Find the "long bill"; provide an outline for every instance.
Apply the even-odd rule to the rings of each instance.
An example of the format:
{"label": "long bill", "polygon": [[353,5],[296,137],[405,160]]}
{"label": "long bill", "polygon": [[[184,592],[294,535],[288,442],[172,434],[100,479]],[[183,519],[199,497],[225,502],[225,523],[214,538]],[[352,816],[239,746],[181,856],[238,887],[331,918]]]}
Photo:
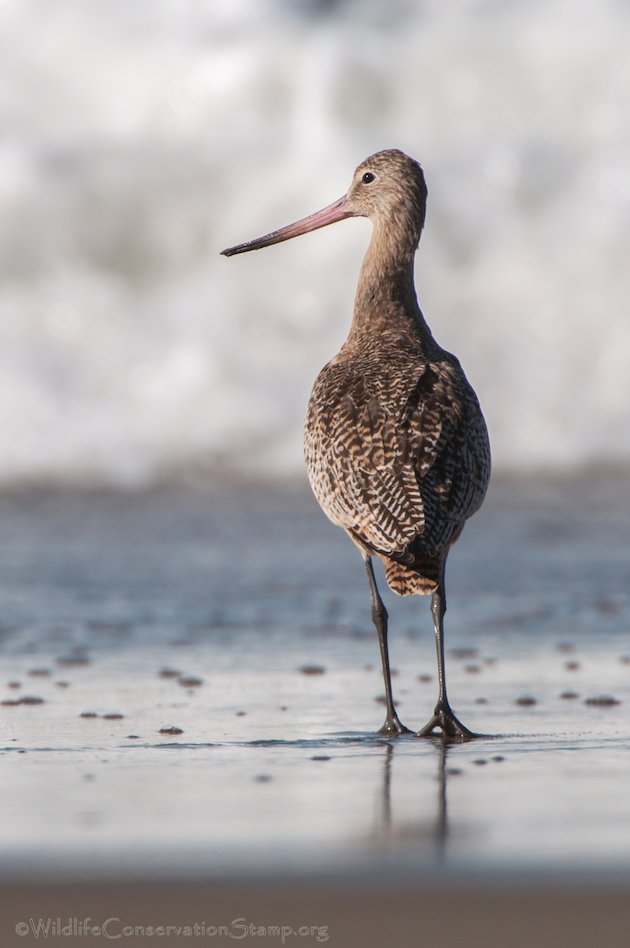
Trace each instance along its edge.
{"label": "long bill", "polygon": [[345,196],[319,211],[294,223],[281,228],[266,235],[234,246],[221,251],[222,255],[228,256],[259,249],[284,241],[320,228],[354,215],[349,206]]}

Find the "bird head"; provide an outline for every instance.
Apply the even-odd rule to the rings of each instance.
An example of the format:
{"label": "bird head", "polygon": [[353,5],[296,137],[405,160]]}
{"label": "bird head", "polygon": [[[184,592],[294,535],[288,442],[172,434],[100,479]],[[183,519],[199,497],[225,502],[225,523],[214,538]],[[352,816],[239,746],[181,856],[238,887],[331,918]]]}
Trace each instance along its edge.
{"label": "bird head", "polygon": [[424,223],[427,193],[423,172],[419,164],[396,148],[378,152],[363,161],[356,169],[348,192],[341,198],[316,213],[261,237],[225,249],[221,253],[226,256],[263,248],[320,228],[349,217],[368,217],[377,225],[394,224],[411,232],[417,242]]}

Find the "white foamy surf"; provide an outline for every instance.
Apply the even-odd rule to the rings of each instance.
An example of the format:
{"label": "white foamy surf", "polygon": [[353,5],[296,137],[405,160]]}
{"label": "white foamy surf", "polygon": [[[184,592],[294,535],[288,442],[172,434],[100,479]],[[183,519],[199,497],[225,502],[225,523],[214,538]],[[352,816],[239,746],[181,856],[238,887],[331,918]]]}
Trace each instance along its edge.
{"label": "white foamy surf", "polygon": [[296,219],[341,196],[359,159],[382,147],[400,146],[422,162],[429,184],[429,214],[416,269],[421,304],[439,342],[458,354],[485,407],[498,467],[566,466],[630,458],[630,272],[626,255],[630,233],[629,8],[609,0],[445,4],[233,0],[199,3],[4,0],[0,5],[0,60],[4,81],[0,104],[0,483],[45,480],[142,484],[183,471],[283,474],[301,469],[301,423],[311,381],[347,332],[356,277],[369,232],[367,222],[351,221],[261,253],[227,262],[218,250]]}

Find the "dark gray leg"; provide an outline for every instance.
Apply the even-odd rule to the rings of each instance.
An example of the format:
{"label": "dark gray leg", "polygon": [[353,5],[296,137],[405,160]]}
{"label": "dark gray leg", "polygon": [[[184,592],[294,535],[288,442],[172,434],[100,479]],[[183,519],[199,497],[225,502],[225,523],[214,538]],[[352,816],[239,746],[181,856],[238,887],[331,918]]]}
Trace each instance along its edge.
{"label": "dark gray leg", "polygon": [[372,618],[378,634],[385,688],[387,713],[385,722],[378,733],[392,737],[405,733],[413,733],[400,722],[394,706],[392,691],[388,649],[388,613],[378,591],[370,555],[364,557],[370,590],[372,609]]}
{"label": "dark gray leg", "polygon": [[418,733],[419,737],[433,736],[436,728],[440,731],[443,739],[460,740],[468,740],[477,736],[463,725],[454,714],[448,702],[445,675],[444,636],[444,617],[446,610],[446,602],[444,578],[444,563],[441,572],[440,584],[432,596],[431,606],[436,644],[439,687],[438,701],[435,707],[433,717]]}

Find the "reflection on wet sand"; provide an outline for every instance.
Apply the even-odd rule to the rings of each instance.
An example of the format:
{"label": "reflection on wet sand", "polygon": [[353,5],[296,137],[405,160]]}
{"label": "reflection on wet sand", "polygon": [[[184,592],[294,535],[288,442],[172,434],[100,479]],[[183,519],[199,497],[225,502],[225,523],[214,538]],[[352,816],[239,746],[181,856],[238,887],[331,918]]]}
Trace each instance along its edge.
{"label": "reflection on wet sand", "polygon": [[394,813],[392,802],[392,785],[395,778],[397,742],[388,742],[383,748],[382,783],[380,793],[380,806],[373,837],[374,842],[385,849],[395,849],[400,846],[412,847],[417,843],[422,843],[423,857],[427,854],[427,842],[437,865],[446,857],[449,832],[447,797],[448,772],[447,765],[448,754],[453,750],[453,745],[437,739],[434,744],[436,771],[434,796],[426,794],[426,787],[418,787],[417,800],[417,814]]}

